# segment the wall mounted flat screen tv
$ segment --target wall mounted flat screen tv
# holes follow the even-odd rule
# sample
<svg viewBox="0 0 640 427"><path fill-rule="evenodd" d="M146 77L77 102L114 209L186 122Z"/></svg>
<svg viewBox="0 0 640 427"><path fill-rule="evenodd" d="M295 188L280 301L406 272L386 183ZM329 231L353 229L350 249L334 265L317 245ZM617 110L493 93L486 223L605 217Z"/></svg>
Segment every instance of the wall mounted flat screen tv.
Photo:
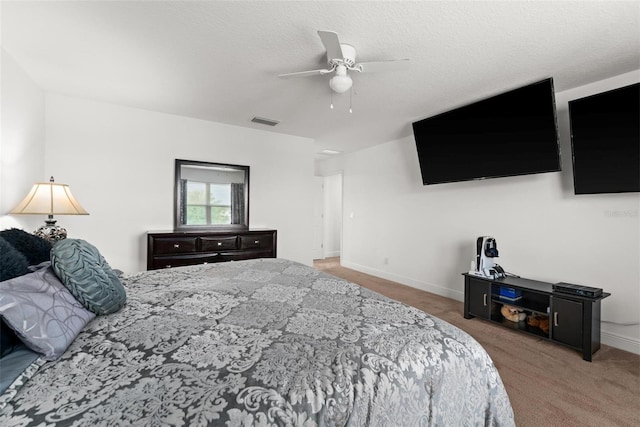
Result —
<svg viewBox="0 0 640 427"><path fill-rule="evenodd" d="M640 192L640 83L638 83L602 93L575 100L569 102L575 194Z"/></svg>
<svg viewBox="0 0 640 427"><path fill-rule="evenodd" d="M560 171L560 160L553 80L549 78L465 106L414 122L413 127L423 184L432 184Z"/></svg>

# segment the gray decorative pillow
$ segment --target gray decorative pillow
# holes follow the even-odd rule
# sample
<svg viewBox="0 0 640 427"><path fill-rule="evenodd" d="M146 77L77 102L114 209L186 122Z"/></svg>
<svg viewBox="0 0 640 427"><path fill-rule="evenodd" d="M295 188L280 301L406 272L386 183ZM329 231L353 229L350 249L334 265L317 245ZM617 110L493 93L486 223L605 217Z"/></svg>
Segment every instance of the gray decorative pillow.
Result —
<svg viewBox="0 0 640 427"><path fill-rule="evenodd" d="M48 360L54 360L61 356L88 322L96 316L84 308L63 285L56 276L51 268L47 268L0 283L0 313L6 322L29 348L41 354Z"/></svg>
<svg viewBox="0 0 640 427"><path fill-rule="evenodd" d="M56 242L51 251L51 261L53 269L66 287L85 308L98 315L110 314L120 310L126 303L126 292L117 275L102 256L96 247L81 239L66 239Z"/></svg>

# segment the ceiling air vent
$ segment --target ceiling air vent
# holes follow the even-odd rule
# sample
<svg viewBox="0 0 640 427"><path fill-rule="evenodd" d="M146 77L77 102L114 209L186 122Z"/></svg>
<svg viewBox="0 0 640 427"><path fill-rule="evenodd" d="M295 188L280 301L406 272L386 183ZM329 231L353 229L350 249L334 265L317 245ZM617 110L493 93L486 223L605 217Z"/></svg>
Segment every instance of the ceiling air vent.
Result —
<svg viewBox="0 0 640 427"><path fill-rule="evenodd" d="M278 122L280 121L265 118L257 117L253 117L250 122L271 126L275 126L280 123Z"/></svg>

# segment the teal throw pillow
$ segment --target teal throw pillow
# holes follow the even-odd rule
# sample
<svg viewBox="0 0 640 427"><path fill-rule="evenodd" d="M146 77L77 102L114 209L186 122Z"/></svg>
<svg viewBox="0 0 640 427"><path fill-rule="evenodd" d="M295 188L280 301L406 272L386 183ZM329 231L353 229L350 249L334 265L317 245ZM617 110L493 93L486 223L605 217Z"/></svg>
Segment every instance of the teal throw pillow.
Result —
<svg viewBox="0 0 640 427"><path fill-rule="evenodd" d="M121 309L126 304L126 292L117 275L111 268L95 246L81 239L65 239L55 243L51 251L51 264L56 274L71 293L86 309L98 315L103 315L113 313Z"/></svg>

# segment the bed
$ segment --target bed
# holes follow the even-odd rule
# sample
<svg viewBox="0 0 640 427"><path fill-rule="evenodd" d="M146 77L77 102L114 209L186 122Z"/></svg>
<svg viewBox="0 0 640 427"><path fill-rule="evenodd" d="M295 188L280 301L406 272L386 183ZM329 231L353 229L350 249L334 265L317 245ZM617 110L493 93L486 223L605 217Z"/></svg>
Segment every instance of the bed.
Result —
<svg viewBox="0 0 640 427"><path fill-rule="evenodd" d="M456 327L426 313L310 267L284 259L259 259L147 271L120 277L126 293L126 305L113 314L99 315L88 322L70 345L54 362L37 357L0 397L0 425L82 426L86 425L297 426L408 426L514 425L513 412L501 379L490 357L474 339Z"/></svg>

